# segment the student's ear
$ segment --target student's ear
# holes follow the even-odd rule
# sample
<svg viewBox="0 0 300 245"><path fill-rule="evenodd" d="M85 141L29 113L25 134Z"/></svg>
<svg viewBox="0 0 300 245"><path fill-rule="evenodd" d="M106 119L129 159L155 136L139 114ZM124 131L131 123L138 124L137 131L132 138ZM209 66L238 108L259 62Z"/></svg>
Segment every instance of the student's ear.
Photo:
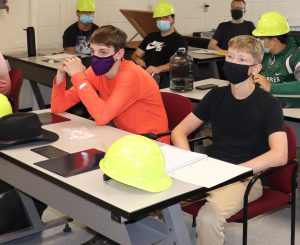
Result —
<svg viewBox="0 0 300 245"><path fill-rule="evenodd" d="M116 59L114 60L120 60L124 57L125 51L125 49L121 48L123 49L121 49L116 53L114 58Z"/></svg>
<svg viewBox="0 0 300 245"><path fill-rule="evenodd" d="M80 15L78 9L76 12L77 17L80 18Z"/></svg>
<svg viewBox="0 0 300 245"><path fill-rule="evenodd" d="M253 75L259 74L262 69L262 64L257 64L253 66L251 66L250 70L251 68L251 72L249 72Z"/></svg>

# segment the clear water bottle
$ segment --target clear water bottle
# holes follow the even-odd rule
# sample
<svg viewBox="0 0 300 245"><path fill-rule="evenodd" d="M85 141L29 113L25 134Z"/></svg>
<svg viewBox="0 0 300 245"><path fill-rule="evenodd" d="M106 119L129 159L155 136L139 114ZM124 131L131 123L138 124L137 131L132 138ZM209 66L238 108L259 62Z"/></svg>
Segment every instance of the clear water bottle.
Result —
<svg viewBox="0 0 300 245"><path fill-rule="evenodd" d="M184 92L188 91L193 90L193 84L194 80L193 75L193 58L187 54L187 52L186 48L182 47L178 49L178 50L170 59L170 89L175 92Z"/></svg>

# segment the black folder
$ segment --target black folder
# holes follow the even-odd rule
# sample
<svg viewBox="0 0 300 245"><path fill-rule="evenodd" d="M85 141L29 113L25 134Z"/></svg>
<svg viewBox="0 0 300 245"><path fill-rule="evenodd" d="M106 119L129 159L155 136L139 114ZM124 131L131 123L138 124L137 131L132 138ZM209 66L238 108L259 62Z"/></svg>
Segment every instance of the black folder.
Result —
<svg viewBox="0 0 300 245"><path fill-rule="evenodd" d="M105 153L101 151L93 149L86 150L53 158L43 161L35 163L34 164L40 167L48 170L64 177L68 177L72 176L93 170L98 169L100 160L104 157Z"/></svg>

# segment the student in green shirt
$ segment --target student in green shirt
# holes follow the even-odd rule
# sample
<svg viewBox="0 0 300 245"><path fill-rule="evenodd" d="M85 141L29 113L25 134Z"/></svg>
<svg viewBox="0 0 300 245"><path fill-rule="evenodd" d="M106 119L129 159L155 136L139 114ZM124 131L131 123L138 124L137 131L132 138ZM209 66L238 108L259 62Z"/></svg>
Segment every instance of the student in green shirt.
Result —
<svg viewBox="0 0 300 245"><path fill-rule="evenodd" d="M251 33L260 39L265 51L264 57L262 62L263 68L260 74L254 75L254 82L258 84L266 91L276 94L300 94L300 49L294 38L288 36L287 34L290 30L287 20L284 16L277 12L267 12L262 15L259 20L256 29Z"/></svg>

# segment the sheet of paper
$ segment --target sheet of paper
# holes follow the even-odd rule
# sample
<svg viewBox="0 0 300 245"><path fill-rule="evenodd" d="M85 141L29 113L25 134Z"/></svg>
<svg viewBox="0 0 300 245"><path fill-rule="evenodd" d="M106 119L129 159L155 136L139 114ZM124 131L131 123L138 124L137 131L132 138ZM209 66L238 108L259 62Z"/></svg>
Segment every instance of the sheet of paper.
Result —
<svg viewBox="0 0 300 245"><path fill-rule="evenodd" d="M225 56L227 53L227 51L225 50L216 50L202 49L199 49L195 50L190 51L197 54L209 54L220 55L224 56L223 55Z"/></svg>
<svg viewBox="0 0 300 245"><path fill-rule="evenodd" d="M251 170L250 168L239 166L208 157L202 160L184 167L170 173L169 174L170 177L186 182L197 185L201 187L205 187L210 188L233 178L247 172Z"/></svg>
<svg viewBox="0 0 300 245"><path fill-rule="evenodd" d="M207 155L194 152L188 151L174 147L174 146L167 145L163 145L161 148L165 157L166 163L166 168L167 172L170 172L183 167L189 165L207 157Z"/></svg>
<svg viewBox="0 0 300 245"><path fill-rule="evenodd" d="M202 49L198 49L196 50L190 51L197 54L216 54L214 53L215 51L214 50Z"/></svg>
<svg viewBox="0 0 300 245"><path fill-rule="evenodd" d="M44 56L46 59L55 60L63 61L65 58L69 58L74 57L76 56L71 54L65 53L59 53L61 54L57 54Z"/></svg>

